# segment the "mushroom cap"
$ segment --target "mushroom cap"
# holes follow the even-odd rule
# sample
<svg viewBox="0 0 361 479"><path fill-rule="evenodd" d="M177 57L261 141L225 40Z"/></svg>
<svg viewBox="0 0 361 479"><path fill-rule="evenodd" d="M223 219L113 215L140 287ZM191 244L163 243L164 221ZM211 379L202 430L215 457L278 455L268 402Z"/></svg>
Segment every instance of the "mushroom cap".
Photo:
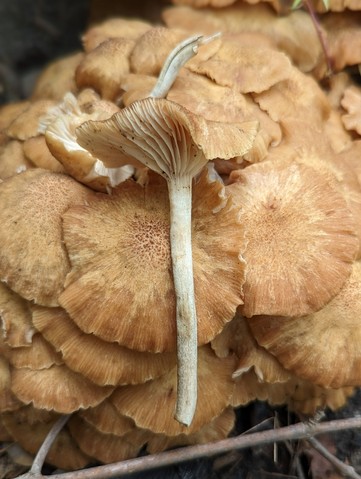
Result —
<svg viewBox="0 0 361 479"><path fill-rule="evenodd" d="M151 454L157 453L172 448L182 446L198 444L204 444L221 440L227 437L235 425L235 413L233 408L228 407L217 417L212 421L202 427L199 431L189 434L180 434L176 436L168 436L164 434L153 434L147 444L147 452Z"/></svg>
<svg viewBox="0 0 361 479"><path fill-rule="evenodd" d="M35 408L44 409L64 414L69 414L82 408L94 407L110 395L113 390L111 387L101 387L96 385L80 375L70 370L64 365L54 365L47 369L35 370L27 368L13 369L11 378L12 382L11 388L16 397L21 400L24 404L33 404Z"/></svg>
<svg viewBox="0 0 361 479"><path fill-rule="evenodd" d="M106 434L111 434L117 436L123 436L134 429L136 427L133 420L119 413L112 403L107 399L106 399L97 406L83 410L78 411L78 415L86 422L97 429L100 432Z"/></svg>
<svg viewBox="0 0 361 479"><path fill-rule="evenodd" d="M2 335L4 341L8 346L13 347L27 346L31 344L32 338L35 332L35 329L31 322L31 313L28 302L15 293L6 286L6 284L0 282L0 314Z"/></svg>
<svg viewBox="0 0 361 479"><path fill-rule="evenodd" d="M106 434L102 433L89 423L83 420L78 416L73 416L67 424L72 436L84 453L91 456L104 463L109 463L116 462L136 457L143 446L146 443L149 436L149 432L141 429L135 428L124 435L120 437L112 434Z"/></svg>
<svg viewBox="0 0 361 479"><path fill-rule="evenodd" d="M84 334L71 320L66 311L60 308L47 308L34 305L32 320L34 325L62 356L63 360L68 367L84 376L99 385L110 385L133 384L141 383L165 373L175 364L175 355L167 353L157 354L137 352L114 343L108 343L91 334Z"/></svg>
<svg viewBox="0 0 361 479"><path fill-rule="evenodd" d="M55 364L59 365L63 363L61 356L52 347L40 334L37 333L32 336L31 343L25 346L12 348L8 346L0 341L0 350L2 355L7 358L12 366L16 368L29 368L35 370L46 369Z"/></svg>
<svg viewBox="0 0 361 479"><path fill-rule="evenodd" d="M219 357L226 357L234 352L237 358L236 367L232 375L233 378L237 378L246 372L253 369L257 377L260 382L284 382L288 380L290 375L279 362L275 357L270 354L267 350L258 345L251 332L246 320L241 315L236 315L234 319L229 324L228 322L223 330L211 343L212 348Z"/></svg>
<svg viewBox="0 0 361 479"><path fill-rule="evenodd" d="M93 90L86 89L77 98L69 92L64 98L62 103L50 111L42 120L42 127L49 150L62 165L67 173L80 182L98 191L106 192L109 186L112 187L130 177L134 171L134 167L126 166L113 169L107 168L95 157L77 143L75 132L77 126L90 119L96 120L108 118L115 112L120 109L111 102L100 100Z"/></svg>
<svg viewBox="0 0 361 479"><path fill-rule="evenodd" d="M357 132L361 137L361 89L354 85L352 85L344 90L343 99L342 97L341 104L345 111L347 112L342 115L342 120L344 125L347 130L353 130Z"/></svg>
<svg viewBox="0 0 361 479"><path fill-rule="evenodd" d="M7 135L11 138L21 140L25 140L29 138L37 136L39 134L38 130L40 118L48 112L55 104L55 102L51 100L42 100L42 99L33 102L13 120L6 130Z"/></svg>
<svg viewBox="0 0 361 479"><path fill-rule="evenodd" d="M52 306L57 306L57 297L62 290L65 277L69 269L69 260L62 241L61 220L61 214L72 204L82 204L89 195L89 190L72 179L64 175L52 173L41 169L32 169L10 178L0 184L0 202L2 206L0 213L0 242L1 246L0 257L0 280L5 282L16 292L28 300L33 300L37 303Z"/></svg>
<svg viewBox="0 0 361 479"><path fill-rule="evenodd" d="M321 46L315 28L308 12L298 10L284 15L277 15L267 4L249 5L245 2L239 2L235 5L219 9L206 8L198 10L183 6L168 8L163 13L163 20L169 28L181 28L197 35L200 31L204 34L210 34L220 31L224 33L254 32L262 33L272 40L273 44L292 58L293 62L303 71L309 72L317 65L321 51ZM277 10L282 9L282 3L278 0L270 0L269 2ZM256 3L258 0L249 0L249 3Z"/></svg>
<svg viewBox="0 0 361 479"><path fill-rule="evenodd" d="M176 350L175 298L171 266L169 235L169 205L165 181L161 177L153 175L149 183L144 188L132 181L121 183L112 196L99 195L83 207L70 208L64 216L64 239L72 265L72 269L66 280L66 288L60 297L60 302L83 332L95 334L106 341L115 341L131 349L156 352ZM200 345L209 342L233 316L237 306L242 303L241 293L245 266L240 256L243 248L243 227L235 228L238 221L238 212L224 193L224 187L220 182L211 180L205 171L194 185L192 231L193 243L193 261L196 301L198 305L198 340Z"/></svg>
<svg viewBox="0 0 361 479"><path fill-rule="evenodd" d="M336 297L318 312L298 318L267 317L261 316L251 318L249 322L252 332L258 342L279 360L283 366L298 376L326 388L339 388L347 386L358 386L361 382L361 355L360 351L361 333L360 317L361 313L361 262L354 262L352 270L352 274Z"/></svg>
<svg viewBox="0 0 361 479"><path fill-rule="evenodd" d="M111 18L97 25L95 25L88 29L82 37L82 40L85 52L88 53L96 48L100 44L109 39L122 37L131 40L135 40L145 33L148 29L152 28L151 24L139 20L135 20L120 18Z"/></svg>
<svg viewBox="0 0 361 479"><path fill-rule="evenodd" d="M62 164L52 155L46 143L45 137L42 135L30 138L24 141L23 146L23 152L27 160L37 167L51 171L57 173L64 173L64 168Z"/></svg>
<svg viewBox="0 0 361 479"><path fill-rule="evenodd" d="M71 92L75 93L76 87L74 77L75 70L83 58L85 53L77 52L65 56L52 62L46 67L41 72L37 78L31 96L32 101L40 99L48 99L58 101L62 100L62 99L67 92Z"/></svg>
<svg viewBox="0 0 361 479"><path fill-rule="evenodd" d="M32 454L36 454L40 448L47 435L57 419L45 422L37 422L30 425L26 417L21 418L16 413L7 413L2 416L3 423L6 429L14 439L18 443L27 451ZM63 428L58 434L47 454L46 461L62 469L70 469L68 470L82 469L90 462L90 458L83 453L78 447L76 443L71 437L66 428Z"/></svg>
<svg viewBox="0 0 361 479"><path fill-rule="evenodd" d="M238 123L227 123L207 121L201 116L195 115L188 110L173 102L163 99L147 98L135 102L113 115L110 119L100 122L86 122L77 128L78 143L103 161L106 166L115 167L125 164L129 161L129 156L134 158L135 166L144 165L166 178L174 180L183 176L192 178L199 173L208 160L218 157L227 158L243 155L251 148L258 129L258 121L253 121Z"/></svg>
<svg viewBox="0 0 361 479"><path fill-rule="evenodd" d="M293 163L286 165L282 162L267 161L249 166L240 173L239 182L226 187L234 195L234 201L240 206L241 220L246 226L246 233L248 244L244 254L247 264L247 275L244 287L244 304L242 308L242 314L248 317L262 314L284 316L298 316L312 313L320 309L338 293L351 273L352 264L359 247L358 239L354 232L354 221L343 197L330 184L327 176L310 167L301 164Z"/></svg>
<svg viewBox="0 0 361 479"><path fill-rule="evenodd" d="M5 179L12 176L33 166L31 162L30 163L24 154L22 142L15 140L11 141L7 141L1 148L0 155L0 179L4 180Z"/></svg>
<svg viewBox="0 0 361 479"><path fill-rule="evenodd" d="M79 89L90 87L95 90L105 99L114 101L121 92L120 87L120 83L123 77L129 73L129 57L134 45L134 41L124 38L113 38L104 41L92 51L87 54L76 68L75 77L76 84Z"/></svg>
<svg viewBox="0 0 361 479"><path fill-rule="evenodd" d="M233 390L234 383L231 377L234 366L234 357L220 359L216 357L209 346L204 346L198 350L198 403L194 418L189 427L182 425L174 419L177 385L177 371L175 366L170 372L159 378L141 385L123 386L116 389L109 399L120 413L130 417L134 420L137 426L146 429L169 436L176 436L180 434L192 434L221 414L228 404ZM146 404L143 398L147 398ZM159 411L155 415L154 411Z"/></svg>

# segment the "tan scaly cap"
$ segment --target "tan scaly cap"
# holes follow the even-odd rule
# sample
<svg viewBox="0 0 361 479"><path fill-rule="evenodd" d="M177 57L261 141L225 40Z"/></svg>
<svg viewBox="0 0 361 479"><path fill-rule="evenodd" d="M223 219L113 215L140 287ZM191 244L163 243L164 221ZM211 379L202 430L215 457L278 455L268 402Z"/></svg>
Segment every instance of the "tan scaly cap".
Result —
<svg viewBox="0 0 361 479"><path fill-rule="evenodd" d="M57 306L57 297L62 290L65 277L70 267L68 257L62 242L61 215L72 204L82 204L89 197L90 191L69 177L39 169L33 169L10 178L0 184L0 202L2 206L0 213L0 242L1 246L0 257L0 279L8 284L8 286L23 297L43 305Z"/></svg>

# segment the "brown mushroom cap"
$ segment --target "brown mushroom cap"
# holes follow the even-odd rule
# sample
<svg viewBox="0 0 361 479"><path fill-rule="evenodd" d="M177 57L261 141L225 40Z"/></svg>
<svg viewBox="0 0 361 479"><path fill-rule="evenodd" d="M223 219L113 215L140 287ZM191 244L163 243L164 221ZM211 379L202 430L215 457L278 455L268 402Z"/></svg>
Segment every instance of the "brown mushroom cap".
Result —
<svg viewBox="0 0 361 479"><path fill-rule="evenodd" d="M100 44L109 39L122 37L131 40L135 40L152 27L150 24L139 20L133 20L121 18L111 18L103 22L88 29L82 38L83 45L86 53L88 53L96 48Z"/></svg>
<svg viewBox="0 0 361 479"><path fill-rule="evenodd" d="M24 140L38 135L39 122L40 118L48 112L55 104L55 102L51 100L39 100L29 104L29 105L20 115L16 117L8 127L6 131L7 135L13 139Z"/></svg>
<svg viewBox="0 0 361 479"><path fill-rule="evenodd" d="M23 146L21 142L17 140L11 140L13 141L8 141L1 147L0 158L0 179L5 179L32 167L34 165L24 156Z"/></svg>
<svg viewBox="0 0 361 479"><path fill-rule="evenodd" d="M68 91L75 93L76 87L74 79L74 73L76 68L83 58L84 54L81 52L76 52L51 62L48 66L44 68L36 81L31 97L32 100L45 99L60 101Z"/></svg>
<svg viewBox="0 0 361 479"><path fill-rule="evenodd" d="M62 241L61 220L61 214L72 204L82 204L89 195L89 190L72 179L66 176L49 172L41 169L33 169L10 178L0 184L0 202L2 206L0 213L0 242L1 246L0 257L0 279L5 282L16 292L28 300L33 300L37 303L52 306L57 306L57 297L62 290L65 277L69 269L69 260Z"/></svg>
<svg viewBox="0 0 361 479"><path fill-rule="evenodd" d="M56 173L64 173L64 168L60 162L52 155L46 143L45 137L42 135L30 138L26 140L23 144L23 152L27 160L30 160L31 163L36 166Z"/></svg>
<svg viewBox="0 0 361 479"><path fill-rule="evenodd" d="M359 247L358 240L354 232L354 224L352 216L343 197L329 184L328 177L307 166L295 163L286 166L280 162L268 161L249 166L240 173L239 182L227 187L241 209L241 219L246 228L248 243L244 256L248 267L246 282L244 286L244 303L241 313L248 317L261 314L285 316L298 316L315 312L321 308L339 292L351 272L352 264Z"/></svg>
<svg viewBox="0 0 361 479"><path fill-rule="evenodd" d="M93 333L107 341L116 341L125 346L142 351L156 351L174 350L176 341L175 326L175 303L170 254L169 235L169 210L166 183L154 174L149 185L142 187L133 182L121 183L112 196L99 195L85 207L70 208L64 216L64 238L73 268L67 278L65 291L61 295L60 302L80 328L87 333ZM193 255L196 299L199 305L198 320L198 335L199 345L211 340L233 316L237 306L242 303L241 292L245 266L240 258L243 239L242 227L236 228L238 213L224 194L224 187L217 181L212 182L205 171L194 187L193 216ZM153 278L145 282L144 277Z"/></svg>
<svg viewBox="0 0 361 479"><path fill-rule="evenodd" d="M172 448L182 446L198 444L203 444L218 441L224 439L228 436L235 424L235 413L233 408L228 407L216 418L208 424L204 425L200 430L191 434L180 434L176 436L169 436L162 434L153 434L147 444L147 451L151 454L157 453Z"/></svg>
<svg viewBox="0 0 361 479"><path fill-rule="evenodd" d="M229 399L232 393L234 384L231 376L234 366L234 357L222 359L216 357L209 346L204 346L198 350L199 355L198 368L198 403L194 418L190 426L186 427L173 419L176 399L177 379L176 367L160 378L140 385L118 387L109 399L120 413L130 417L134 420L137 426L146 429L169 436L176 436L180 434L190 434L197 431L206 424L212 421L215 417L219 416L229 403ZM147 402L143 402L146 396Z"/></svg>
<svg viewBox="0 0 361 479"><path fill-rule="evenodd" d="M87 87L92 87L100 94L102 98L113 101L121 93L120 86L121 81L124 76L129 73L129 56L134 46L134 41L123 38L114 38L106 40L85 56L76 69L75 78L77 86L80 89Z"/></svg>
<svg viewBox="0 0 361 479"><path fill-rule="evenodd" d="M107 399L95 407L78 411L78 416L102 433L107 434L112 434L116 436L123 436L134 429L136 427L133 420L119 413L112 403Z"/></svg>
<svg viewBox="0 0 361 479"><path fill-rule="evenodd" d="M150 432L136 428L121 437L111 434L104 434L78 416L73 416L70 420L68 426L72 436L75 440L83 452L95 458L104 463L110 463L136 457L144 444L146 443Z"/></svg>
<svg viewBox="0 0 361 479"><path fill-rule="evenodd" d="M18 443L27 451L33 454L37 453L46 436L55 422L56 418L46 422L37 422L29 425L27 417L19 417L16 412L4 414L2 418L5 428ZM66 429L62 429L57 436L46 457L46 461L60 468L72 470L84 468L90 462L90 458L80 451L76 443L71 437L69 433Z"/></svg>
<svg viewBox="0 0 361 479"><path fill-rule="evenodd" d="M60 352L65 363L68 367L84 376L99 385L110 385L133 384L141 383L165 373L175 364L175 354L154 354L137 352L114 343L108 343L91 334L85 334L76 326L63 309L59 308L47 308L33 306L33 324L52 345Z"/></svg>
<svg viewBox="0 0 361 479"><path fill-rule="evenodd" d="M9 360L10 364L16 368L28 368L36 370L46 369L55 364L59 365L63 363L61 356L52 347L40 334L37 333L32 336L31 343L23 347L19 347L13 348L8 346L0 340L0 348L1 354Z"/></svg>
<svg viewBox="0 0 361 479"><path fill-rule="evenodd" d="M246 321L243 317L236 315L236 316L211 343L212 348L219 357L226 357L231 354L235 353L237 360L235 369L232 375L233 378L237 378L249 370L253 369L257 377L260 382L284 382L288 380L290 375L281 365L278 360L265 349L259 346L253 336Z"/></svg>
<svg viewBox="0 0 361 479"><path fill-rule="evenodd" d="M298 376L324 387L339 388L346 386L355 386L361 383L361 356L360 352L361 330L360 320L361 308L361 262L354 262L352 273L337 296L318 312L300 318L256 317L251 318L249 322L252 332L259 343L279 359L282 365Z"/></svg>
<svg viewBox="0 0 361 479"><path fill-rule="evenodd" d="M68 414L82 408L94 407L111 394L113 388L109 387L101 387L96 385L80 375L70 370L64 365L54 365L47 369L33 370L28 368L12 369L12 390L16 397L20 399L24 404L28 404L32 403L36 408L49 410L64 414Z"/></svg>
<svg viewBox="0 0 361 479"><path fill-rule="evenodd" d="M27 346L31 344L32 338L35 332L35 330L31 322L31 313L28 302L8 288L4 283L0 283L0 313L2 334L4 342L11 347Z"/></svg>

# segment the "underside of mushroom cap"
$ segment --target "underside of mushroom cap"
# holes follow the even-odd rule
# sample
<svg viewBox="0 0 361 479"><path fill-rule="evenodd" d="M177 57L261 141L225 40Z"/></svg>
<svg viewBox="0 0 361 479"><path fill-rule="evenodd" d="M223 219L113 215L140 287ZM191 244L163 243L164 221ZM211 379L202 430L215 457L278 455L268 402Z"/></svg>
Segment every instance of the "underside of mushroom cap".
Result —
<svg viewBox="0 0 361 479"><path fill-rule="evenodd" d="M60 299L61 304L80 328L87 333L93 333L107 341L116 341L125 346L142 351L158 351L175 350L176 340L174 287L171 269L169 234L169 208L165 180L153 174L149 183L144 188L131 181L121 184L112 196L99 195L85 207L70 208L64 216L64 236L72 267L66 281L66 288ZM233 316L238 305L242 303L242 285L244 281L245 265L240 255L245 247L243 227L234 228L238 221L238 211L224 194L224 187L220 182L211 180L205 171L194 185L193 206L193 252L196 299L199 305L198 320L198 344L209 342Z"/></svg>
<svg viewBox="0 0 361 479"><path fill-rule="evenodd" d="M337 296L319 311L311 315L295 318L256 316L248 320L253 334L259 343L278 359L283 366L298 376L324 387L336 388L359 385L361 380L361 354L360 350L361 334L360 316L361 312L361 263L356 261L353 265L352 273Z"/></svg>
<svg viewBox="0 0 361 479"><path fill-rule="evenodd" d="M192 178L199 173L208 160L218 157L227 158L243 155L251 148L258 129L258 121L251 121L240 123L226 123L211 121L207 121L201 116L195 114L175 103L164 99L147 98L135 102L114 115L108 120L100 122L86 122L77 128L77 135L79 144L103 161L106 166L115 167L125 164L125 156L134 158L135 166L144 165L166 178L175 180L180 177L186 176Z"/></svg>
<svg viewBox="0 0 361 479"><path fill-rule="evenodd" d="M61 220L61 214L72 204L81 204L89 197L90 191L69 177L39 169L26 171L10 178L0 184L0 202L2 206L0 213L0 242L1 246L0 257L0 280L6 282L8 286L23 297L36 303L51 306L57 305L57 297L62 290L65 277L70 267L68 257L62 241Z"/></svg>
<svg viewBox="0 0 361 479"><path fill-rule="evenodd" d="M240 207L241 220L245 226L248 243L244 256L247 263L247 276L244 288L244 303L241 313L248 317L262 314L284 316L298 316L312 313L320 309L338 293L351 273L353 261L358 251L359 243L354 231L354 221L342 195L331 186L326 175L302 164L284 165L282 161L277 162L268 161L249 166L240 173L239 182L225 188L233 194L234 200Z"/></svg>

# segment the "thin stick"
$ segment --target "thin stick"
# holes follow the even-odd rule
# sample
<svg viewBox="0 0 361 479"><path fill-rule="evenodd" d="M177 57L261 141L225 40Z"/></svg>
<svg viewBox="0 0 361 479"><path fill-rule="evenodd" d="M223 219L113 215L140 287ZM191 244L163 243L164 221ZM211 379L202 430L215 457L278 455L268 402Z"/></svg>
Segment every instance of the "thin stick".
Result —
<svg viewBox="0 0 361 479"><path fill-rule="evenodd" d="M344 419L316 424L304 423L300 423L275 430L270 430L236 437L209 444L186 447L175 450L116 463L68 473L51 475L51 479L104 479L114 477L120 477L134 473L138 473L158 468L172 465L204 457L210 457L237 449L243 449L270 443L290 440L307 439L315 435L355 428L361 428L361 417Z"/></svg>
<svg viewBox="0 0 361 479"><path fill-rule="evenodd" d="M360 475L356 473L355 469L351 466L346 464L340 460L327 450L319 441L311 437L306 440L315 450L325 458L344 476L348 478L355 479L361 479Z"/></svg>
<svg viewBox="0 0 361 479"><path fill-rule="evenodd" d="M330 77L333 73L330 56L328 50L324 36L322 31L320 25L319 21L315 13L314 8L310 2L310 0L303 0L304 5L308 11L320 42L326 62L327 68L327 76Z"/></svg>

